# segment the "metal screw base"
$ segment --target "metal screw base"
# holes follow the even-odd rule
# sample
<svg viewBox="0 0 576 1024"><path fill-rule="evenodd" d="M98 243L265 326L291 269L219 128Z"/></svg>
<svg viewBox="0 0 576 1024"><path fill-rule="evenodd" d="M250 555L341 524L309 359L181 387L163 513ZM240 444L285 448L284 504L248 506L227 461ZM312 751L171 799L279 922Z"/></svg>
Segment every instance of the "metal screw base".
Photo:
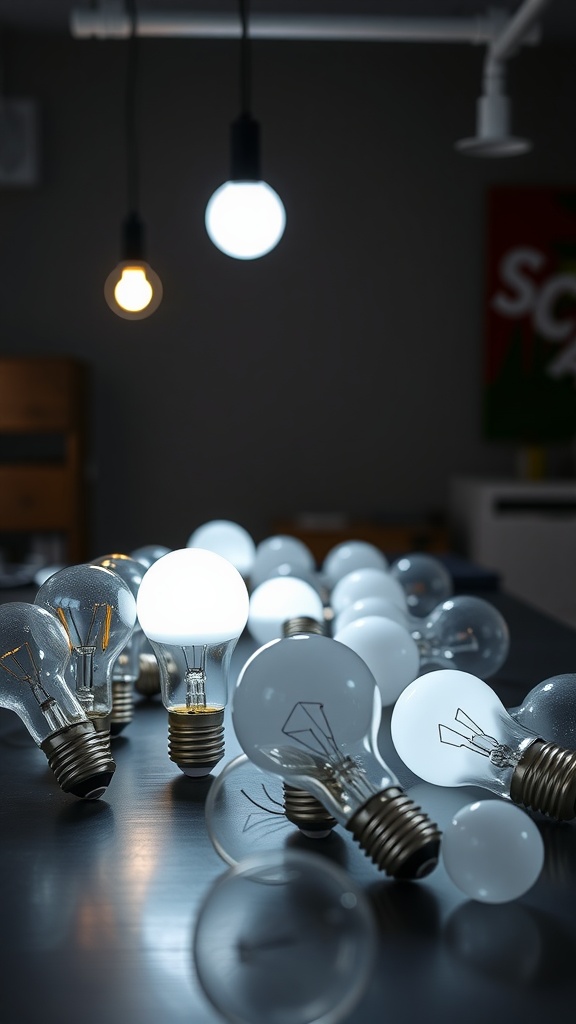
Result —
<svg viewBox="0 0 576 1024"><path fill-rule="evenodd" d="M303 832L312 837L324 837L336 826L337 822L326 810L320 801L308 792L284 783L283 789L284 793L284 809L286 818L294 824Z"/></svg>
<svg viewBox="0 0 576 1024"><path fill-rule="evenodd" d="M558 820L570 820L576 816L576 752L539 739L531 743L522 756L515 770L512 780L510 794L512 801L527 808L542 813Z"/></svg>
<svg viewBox="0 0 576 1024"><path fill-rule="evenodd" d="M438 828L399 787L390 787L372 797L348 822L346 826L364 851L380 869L397 878L416 879L428 875L438 863L441 833Z"/></svg>
<svg viewBox="0 0 576 1024"><path fill-rule="evenodd" d="M118 735L132 720L133 716L134 706L133 688L131 683L119 681L113 681L112 688L112 709L109 719L110 732L112 736Z"/></svg>
<svg viewBox="0 0 576 1024"><path fill-rule="evenodd" d="M326 625L311 617L305 616L301 616L287 619L282 625L282 632L283 638L291 637L300 634L326 635Z"/></svg>
<svg viewBox="0 0 576 1024"><path fill-rule="evenodd" d="M155 656L147 654L140 654L139 662L140 668L140 673L135 683L135 689L140 695L149 698L161 693L160 675L158 663Z"/></svg>
<svg viewBox="0 0 576 1024"><path fill-rule="evenodd" d="M188 709L183 707L182 710L170 710L168 741L170 759L176 763L183 773L191 777L201 777L209 774L224 755L224 708Z"/></svg>
<svg viewBox="0 0 576 1024"><path fill-rule="evenodd" d="M99 799L107 788L116 768L110 749L110 735L108 731L96 729L92 720L72 725L51 735L40 746L44 752L62 790L85 799Z"/></svg>

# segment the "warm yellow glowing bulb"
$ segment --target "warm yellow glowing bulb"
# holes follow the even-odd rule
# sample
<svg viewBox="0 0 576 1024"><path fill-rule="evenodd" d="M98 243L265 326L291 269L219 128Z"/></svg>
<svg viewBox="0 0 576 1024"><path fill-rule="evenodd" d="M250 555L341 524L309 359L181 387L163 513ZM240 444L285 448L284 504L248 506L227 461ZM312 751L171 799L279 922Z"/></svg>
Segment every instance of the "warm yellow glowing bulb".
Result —
<svg viewBox="0 0 576 1024"><path fill-rule="evenodd" d="M144 268L139 266L127 266L123 268L121 277L114 289L114 297L121 308L130 312L137 312L146 308L152 299L153 289L147 278Z"/></svg>

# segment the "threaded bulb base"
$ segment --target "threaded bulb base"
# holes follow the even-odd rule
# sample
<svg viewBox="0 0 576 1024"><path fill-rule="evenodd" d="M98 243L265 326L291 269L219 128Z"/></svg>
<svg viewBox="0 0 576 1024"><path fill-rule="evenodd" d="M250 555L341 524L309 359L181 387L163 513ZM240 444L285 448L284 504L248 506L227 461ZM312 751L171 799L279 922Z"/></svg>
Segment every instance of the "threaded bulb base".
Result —
<svg viewBox="0 0 576 1024"><path fill-rule="evenodd" d="M154 656L141 654L139 659L140 671L138 678L135 682L135 689L142 697L151 698L161 692L160 677L158 662Z"/></svg>
<svg viewBox="0 0 576 1024"><path fill-rule="evenodd" d="M389 875L401 879L417 879L425 877L436 867L439 858L440 838L441 834L439 830L406 793L397 787L391 787L371 797L353 816L346 825L360 846L378 867Z"/></svg>
<svg viewBox="0 0 576 1024"><path fill-rule="evenodd" d="M524 807L541 813L558 820L572 820L576 815L576 752L538 738L528 746L517 765L512 780L510 794L512 801Z"/></svg>
<svg viewBox="0 0 576 1024"><path fill-rule="evenodd" d="M298 616L286 620L282 625L282 634L283 638L291 637L302 634L326 635L326 629L325 624L311 617L305 616Z"/></svg>
<svg viewBox="0 0 576 1024"><path fill-rule="evenodd" d="M112 688L112 709L109 719L110 732L112 736L118 735L132 720L134 709L134 700L132 683L120 681L113 681Z"/></svg>
<svg viewBox="0 0 576 1024"><path fill-rule="evenodd" d="M185 775L192 777L202 777L208 775L224 755L224 708L188 709L169 710L168 748L170 760L174 761Z"/></svg>
<svg viewBox="0 0 576 1024"><path fill-rule="evenodd" d="M108 730L96 729L92 720L72 725L51 735L40 746L44 752L62 790L85 799L99 799L107 788L116 768L110 749L110 734Z"/></svg>
<svg viewBox="0 0 576 1024"><path fill-rule="evenodd" d="M285 783L283 787L284 795L284 810L286 818L295 825L304 833L313 838L325 837L337 824L336 819L329 813L318 799L306 791Z"/></svg>

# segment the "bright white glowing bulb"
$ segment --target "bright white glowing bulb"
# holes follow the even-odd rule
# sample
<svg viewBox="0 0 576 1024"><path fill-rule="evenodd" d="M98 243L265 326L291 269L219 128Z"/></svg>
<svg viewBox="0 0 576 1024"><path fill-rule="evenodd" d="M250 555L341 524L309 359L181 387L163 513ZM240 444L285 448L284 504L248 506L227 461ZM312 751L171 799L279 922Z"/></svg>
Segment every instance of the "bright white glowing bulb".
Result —
<svg viewBox="0 0 576 1024"><path fill-rule="evenodd" d="M386 570L374 567L366 567L352 571L338 580L331 593L330 602L334 615L338 615L345 607L359 599L371 596L379 596L387 598L395 603L402 609L406 610L407 606L405 594L401 584Z"/></svg>
<svg viewBox="0 0 576 1024"><path fill-rule="evenodd" d="M203 548L221 555L231 562L245 579L250 574L255 554L256 546L252 537L246 529L239 524L233 521L219 519L206 522L193 531L187 542L187 547L194 548Z"/></svg>
<svg viewBox="0 0 576 1024"><path fill-rule="evenodd" d="M371 567L386 570L388 566L388 560L380 549L368 542L353 539L336 544L327 554L322 564L321 570L327 586L332 589L338 580L356 569Z"/></svg>
<svg viewBox="0 0 576 1024"><path fill-rule="evenodd" d="M226 254L238 259L255 259L267 254L278 244L284 232L286 220L285 210L279 195L264 181L227 181L214 192L206 206L205 223L207 232L214 245Z"/></svg>
<svg viewBox="0 0 576 1024"><path fill-rule="evenodd" d="M141 311L148 306L152 298L153 290L146 276L143 266L127 266L122 269L121 277L114 289L114 297L121 308L131 312Z"/></svg>
<svg viewBox="0 0 576 1024"><path fill-rule="evenodd" d="M334 634L334 639L345 644L357 653L365 662L372 672L379 688L383 706L392 705L406 686L415 679L419 671L420 660L417 645L406 628L390 619L379 616L370 616L355 619Z"/></svg>
<svg viewBox="0 0 576 1024"><path fill-rule="evenodd" d="M250 596L247 626L248 630L259 645L281 637L283 624L290 619L304 617L311 618L321 624L325 615L321 597L311 584L298 577L290 576L275 576L265 580L255 588Z"/></svg>
<svg viewBox="0 0 576 1024"><path fill-rule="evenodd" d="M484 903L504 903L520 897L534 885L540 875L544 862L544 843L537 825L522 809L504 801L488 799L474 802L459 809L443 833L442 857L446 872L457 887L471 898Z"/></svg>

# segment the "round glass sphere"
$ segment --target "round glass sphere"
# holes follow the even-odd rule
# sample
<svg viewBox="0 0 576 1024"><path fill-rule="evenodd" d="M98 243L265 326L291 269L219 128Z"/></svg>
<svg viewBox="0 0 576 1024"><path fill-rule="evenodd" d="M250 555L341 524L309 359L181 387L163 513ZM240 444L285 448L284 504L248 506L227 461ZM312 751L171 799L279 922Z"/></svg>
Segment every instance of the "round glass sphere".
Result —
<svg viewBox="0 0 576 1024"><path fill-rule="evenodd" d="M509 713L517 722L544 739L570 749L576 749L576 673L566 673L547 678L535 686L526 696L518 707L508 709Z"/></svg>
<svg viewBox="0 0 576 1024"><path fill-rule="evenodd" d="M198 912L193 941L193 953L198 978L209 1003L231 1024L335 1024L347 1017L364 992L374 967L376 943L375 919L366 897L345 871L323 856L299 851L267 851L247 858L218 878L208 892Z"/></svg>
<svg viewBox="0 0 576 1024"><path fill-rule="evenodd" d="M317 590L304 580L294 576L274 576L265 580L253 590L250 596L247 629L260 646L283 635L283 624L293 617L310 617L322 625L324 612L323 602Z"/></svg>
<svg viewBox="0 0 576 1024"><path fill-rule="evenodd" d="M383 552L373 544L365 541L352 539L335 545L326 555L322 564L321 569L327 586L332 589L340 578L357 569L371 567L387 570L389 562Z"/></svg>
<svg viewBox="0 0 576 1024"><path fill-rule="evenodd" d="M472 595L458 595L443 602L417 627L417 641L420 649L421 665L436 668L455 668L486 679L493 675L504 663L509 653L510 639L507 623L498 609L488 601Z"/></svg>
<svg viewBox="0 0 576 1024"><path fill-rule="evenodd" d="M357 653L371 670L380 691L383 707L392 705L406 686L415 679L419 671L420 660L417 645L406 628L390 619L379 616L368 616L354 620L334 634L334 639L345 644Z"/></svg>
<svg viewBox="0 0 576 1024"><path fill-rule="evenodd" d="M405 592L408 609L411 615L422 617L427 615L442 602L453 594L453 583L451 575L439 559L425 553L416 552L407 554L395 560L390 566L389 571L392 576L399 581Z"/></svg>
<svg viewBox="0 0 576 1024"><path fill-rule="evenodd" d="M299 575L300 572L312 574L315 570L315 560L312 552L306 544L298 538L290 535L277 534L266 538L257 545L253 562L250 579L251 585L253 589L272 575Z"/></svg>
<svg viewBox="0 0 576 1024"><path fill-rule="evenodd" d="M352 571L338 580L331 592L330 602L334 615L338 615L346 606L361 598L372 596L380 596L392 601L402 609L407 609L405 593L400 583L390 575L389 571L369 566Z"/></svg>
<svg viewBox="0 0 576 1024"><path fill-rule="evenodd" d="M208 202L205 214L205 226L210 239L217 248L231 257L248 260L261 257L271 251L279 242L284 232L286 221L285 209L279 195L265 181L227 181L215 191Z"/></svg>
<svg viewBox="0 0 576 1024"><path fill-rule="evenodd" d="M256 547L254 540L248 531L237 522L226 520L212 520L201 525L190 535L186 547L201 548L212 551L228 559L245 578L251 573Z"/></svg>
<svg viewBox="0 0 576 1024"><path fill-rule="evenodd" d="M169 553L171 549L163 545L153 544L149 544L137 548L130 552L131 557L142 563L145 567L149 567L152 563L164 555Z"/></svg>
<svg viewBox="0 0 576 1024"><path fill-rule="evenodd" d="M447 873L455 885L471 898L484 903L502 903L516 899L529 890L537 881L544 863L544 843L538 827L525 811L513 804L501 799L487 799L468 804L457 812L443 833L442 858Z"/></svg>
<svg viewBox="0 0 576 1024"><path fill-rule="evenodd" d="M360 598L348 605L334 618L332 630L333 635L356 619L375 615L390 619L407 629L410 623L406 609L402 609L397 603L385 597L375 595L370 597Z"/></svg>

